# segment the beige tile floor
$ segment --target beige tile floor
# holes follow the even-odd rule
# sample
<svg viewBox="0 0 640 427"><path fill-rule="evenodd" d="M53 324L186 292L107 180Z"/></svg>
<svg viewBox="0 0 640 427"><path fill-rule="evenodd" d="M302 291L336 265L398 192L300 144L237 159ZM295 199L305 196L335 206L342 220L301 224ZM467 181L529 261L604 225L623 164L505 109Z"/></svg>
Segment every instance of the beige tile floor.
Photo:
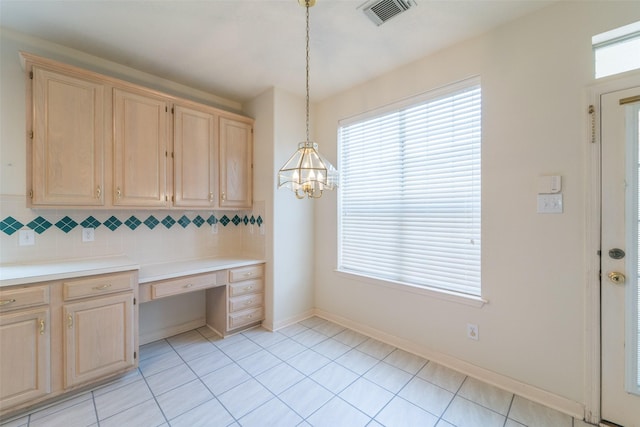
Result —
<svg viewBox="0 0 640 427"><path fill-rule="evenodd" d="M314 317L276 332L255 328L222 340L205 327L140 347L140 368L113 382L44 409L4 422L1 427L29 426L64 427L148 427L163 426L182 427L211 426L358 426L493 427L587 427L585 423L447 368L320 318Z"/></svg>

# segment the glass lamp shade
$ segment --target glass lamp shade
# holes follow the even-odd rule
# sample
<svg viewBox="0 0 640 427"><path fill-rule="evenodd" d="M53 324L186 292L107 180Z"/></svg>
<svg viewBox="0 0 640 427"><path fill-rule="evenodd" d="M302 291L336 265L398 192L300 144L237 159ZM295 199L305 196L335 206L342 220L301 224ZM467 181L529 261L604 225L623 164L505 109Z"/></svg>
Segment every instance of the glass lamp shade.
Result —
<svg viewBox="0 0 640 427"><path fill-rule="evenodd" d="M334 190L337 186L338 182L338 172L331 163L318 152L316 143L308 141L299 143L298 149L278 172L278 188L283 187L288 188L294 192L297 198L320 198L325 189Z"/></svg>

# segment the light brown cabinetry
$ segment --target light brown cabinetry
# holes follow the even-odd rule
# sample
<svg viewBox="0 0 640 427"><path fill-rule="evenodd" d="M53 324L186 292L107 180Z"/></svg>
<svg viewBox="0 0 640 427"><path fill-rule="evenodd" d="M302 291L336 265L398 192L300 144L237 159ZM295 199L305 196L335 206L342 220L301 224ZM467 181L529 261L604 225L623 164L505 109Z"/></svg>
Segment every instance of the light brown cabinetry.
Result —
<svg viewBox="0 0 640 427"><path fill-rule="evenodd" d="M263 291L264 285L263 279L264 271L264 264L228 269L228 281L225 287L211 289L207 291L207 324L222 336L228 335L257 324L264 320L264 295Z"/></svg>
<svg viewBox="0 0 640 427"><path fill-rule="evenodd" d="M64 386L68 388L135 367L136 338L135 333L137 321L135 314L135 284L130 274L113 274L64 282L63 289L65 303L62 310L63 316L64 365L65 369Z"/></svg>
<svg viewBox="0 0 640 427"><path fill-rule="evenodd" d="M28 142L31 146L30 202L32 206L49 205L73 205L100 206L104 204L104 173L103 166L105 126L105 86L98 81L71 73L62 73L35 66L32 70L33 83L32 88L33 93L32 124Z"/></svg>
<svg viewBox="0 0 640 427"><path fill-rule="evenodd" d="M38 287L36 288L21 288L4 291L0 291L0 414L7 408L13 407L47 395L50 391L51 384L50 365L50 348L51 330L48 287Z"/></svg>
<svg viewBox="0 0 640 427"><path fill-rule="evenodd" d="M166 189L167 161L167 113L168 108L167 99L140 91L113 88L113 115L114 133L113 137L114 155L113 163L114 181L113 206L163 207L167 205Z"/></svg>
<svg viewBox="0 0 640 427"><path fill-rule="evenodd" d="M42 208L52 207L139 208L242 209L252 207L252 119L156 91L103 75L22 52L28 76L34 75L27 92L27 110L29 154L28 192L31 196L28 204Z"/></svg>
<svg viewBox="0 0 640 427"><path fill-rule="evenodd" d="M58 396L79 387L123 373L137 365L137 272L131 271L19 286L6 287L0 290L0 417Z"/></svg>
<svg viewBox="0 0 640 427"><path fill-rule="evenodd" d="M174 152L174 205L180 207L215 207L219 192L217 171L218 157L218 130L217 115L203 107L174 105Z"/></svg>
<svg viewBox="0 0 640 427"><path fill-rule="evenodd" d="M220 200L219 204L221 208L250 208L252 204L252 126L249 122L220 117Z"/></svg>

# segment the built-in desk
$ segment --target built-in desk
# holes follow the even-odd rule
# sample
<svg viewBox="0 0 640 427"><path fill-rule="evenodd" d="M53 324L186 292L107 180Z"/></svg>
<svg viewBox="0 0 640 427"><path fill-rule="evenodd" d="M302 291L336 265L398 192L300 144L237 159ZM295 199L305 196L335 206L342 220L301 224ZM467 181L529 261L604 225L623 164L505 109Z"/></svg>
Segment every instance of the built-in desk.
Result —
<svg viewBox="0 0 640 427"><path fill-rule="evenodd" d="M139 302L144 303L198 291L205 290L206 302L206 324L221 336L225 336L255 325L264 320L264 261L252 259L232 258L210 258L149 265L141 265L139 273Z"/></svg>

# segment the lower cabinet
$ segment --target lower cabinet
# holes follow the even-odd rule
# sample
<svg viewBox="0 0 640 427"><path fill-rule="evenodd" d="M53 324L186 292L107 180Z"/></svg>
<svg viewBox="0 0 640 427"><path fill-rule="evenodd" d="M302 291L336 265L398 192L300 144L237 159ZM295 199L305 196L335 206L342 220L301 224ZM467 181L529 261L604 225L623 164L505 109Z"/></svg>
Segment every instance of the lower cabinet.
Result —
<svg viewBox="0 0 640 427"><path fill-rule="evenodd" d="M228 270L228 281L225 287L214 288L207 290L207 324L222 336L228 335L258 324L264 319L264 264L257 264Z"/></svg>
<svg viewBox="0 0 640 427"><path fill-rule="evenodd" d="M67 388L92 381L116 372L122 371L134 366L134 299L133 292L107 297L95 298L80 302L65 305L63 310L66 320L63 328L65 357L65 388Z"/></svg>
<svg viewBox="0 0 640 427"><path fill-rule="evenodd" d="M22 310L6 314L0 314L0 413L6 408L16 406L47 395L50 391L50 335L49 311L48 306L36 309ZM10 301L8 298L0 301Z"/></svg>
<svg viewBox="0 0 640 427"><path fill-rule="evenodd" d="M131 271L4 288L0 289L0 417L17 412L80 387L89 385L133 368L137 365L137 271Z"/></svg>

